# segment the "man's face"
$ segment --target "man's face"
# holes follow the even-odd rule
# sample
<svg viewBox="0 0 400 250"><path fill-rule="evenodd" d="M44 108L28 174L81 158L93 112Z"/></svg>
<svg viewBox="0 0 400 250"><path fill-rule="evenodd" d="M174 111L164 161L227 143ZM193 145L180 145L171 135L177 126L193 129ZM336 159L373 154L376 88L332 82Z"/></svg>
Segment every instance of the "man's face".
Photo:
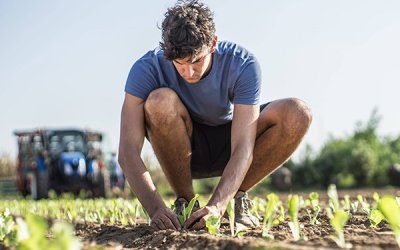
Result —
<svg viewBox="0 0 400 250"><path fill-rule="evenodd" d="M194 84L201 80L204 75L207 74L211 67L212 62L212 58L211 47L206 49L202 49L204 50L196 56L191 58L189 57L178 59L173 60L173 63L178 72L184 80L190 84Z"/></svg>

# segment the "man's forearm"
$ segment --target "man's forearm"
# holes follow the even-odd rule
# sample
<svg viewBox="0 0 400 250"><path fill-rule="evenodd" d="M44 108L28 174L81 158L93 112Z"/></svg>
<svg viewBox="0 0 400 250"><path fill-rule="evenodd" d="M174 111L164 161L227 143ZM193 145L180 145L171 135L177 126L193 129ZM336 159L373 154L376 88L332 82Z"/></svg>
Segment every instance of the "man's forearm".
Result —
<svg viewBox="0 0 400 250"><path fill-rule="evenodd" d="M120 157L123 159L120 163L124 171L124 173L129 184L141 203L147 211L151 217L158 208L165 206L165 205L161 197L158 193L149 173L139 155L135 157L126 158Z"/></svg>
<svg viewBox="0 0 400 250"><path fill-rule="evenodd" d="M252 155L246 154L233 154L227 165L225 169L218 185L211 198L208 203L208 205L215 206L219 209L220 213L224 213L228 203L234 196L238 190L240 186L243 181L252 161Z"/></svg>

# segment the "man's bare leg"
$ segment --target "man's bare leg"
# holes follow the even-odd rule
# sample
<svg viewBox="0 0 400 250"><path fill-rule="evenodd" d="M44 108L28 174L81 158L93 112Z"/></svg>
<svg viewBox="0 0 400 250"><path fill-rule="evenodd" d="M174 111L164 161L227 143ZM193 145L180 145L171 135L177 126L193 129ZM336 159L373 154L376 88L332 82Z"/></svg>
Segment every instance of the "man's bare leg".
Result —
<svg viewBox="0 0 400 250"><path fill-rule="evenodd" d="M147 131L153 148L159 162L172 188L178 197L183 197L187 200L191 200L194 196L190 166L191 158L191 145L192 123L188 111L174 91L167 88L161 88L151 92L145 103L144 107Z"/></svg>
<svg viewBox="0 0 400 250"><path fill-rule="evenodd" d="M249 169L239 190L247 191L267 176L287 160L298 146L309 127L312 119L311 113L307 105L302 100L291 98L272 101L261 113L258 121L256 142L253 154L253 160Z"/></svg>

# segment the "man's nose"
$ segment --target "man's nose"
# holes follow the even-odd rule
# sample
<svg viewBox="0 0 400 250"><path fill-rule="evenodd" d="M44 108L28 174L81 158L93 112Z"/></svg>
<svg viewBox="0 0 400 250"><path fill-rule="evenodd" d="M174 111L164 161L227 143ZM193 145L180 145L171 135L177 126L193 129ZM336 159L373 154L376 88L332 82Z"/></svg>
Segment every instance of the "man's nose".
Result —
<svg viewBox="0 0 400 250"><path fill-rule="evenodd" d="M192 65L187 65L184 69L184 76L189 77L189 78L193 76L194 72L194 69Z"/></svg>

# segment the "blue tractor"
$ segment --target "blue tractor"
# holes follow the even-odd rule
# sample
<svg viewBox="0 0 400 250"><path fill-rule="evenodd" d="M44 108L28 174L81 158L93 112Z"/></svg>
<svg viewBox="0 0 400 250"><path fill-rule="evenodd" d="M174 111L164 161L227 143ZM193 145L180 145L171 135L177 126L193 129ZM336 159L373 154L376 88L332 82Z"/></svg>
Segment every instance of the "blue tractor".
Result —
<svg viewBox="0 0 400 250"><path fill-rule="evenodd" d="M63 192L69 192L77 194L82 190L86 190L90 192L93 197L106 197L104 174L105 168L103 163L102 144L103 135L99 132L79 129L35 129L33 130L23 130L14 132L18 140L17 188L24 196L31 194L33 199L38 199L47 198L50 188L59 194Z"/></svg>

